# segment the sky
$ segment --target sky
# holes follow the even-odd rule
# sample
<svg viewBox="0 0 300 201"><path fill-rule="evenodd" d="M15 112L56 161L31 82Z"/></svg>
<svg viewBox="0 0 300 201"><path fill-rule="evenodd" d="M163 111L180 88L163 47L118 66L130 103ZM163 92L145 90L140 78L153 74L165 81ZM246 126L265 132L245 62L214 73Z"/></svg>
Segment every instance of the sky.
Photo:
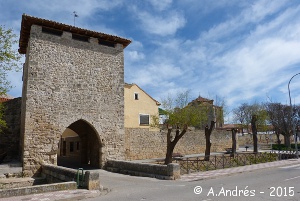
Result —
<svg viewBox="0 0 300 201"><path fill-rule="evenodd" d="M125 74L124 81L128 83L135 83L155 99L161 101L169 95L174 95L189 90L192 99L202 96L213 100L217 96L226 101L226 107L229 112L243 103L251 103L269 101L289 104L288 82L295 74L300 73L300 0L161 0L53 0L49 1L37 0L0 0L0 24L13 29L19 39L21 19L23 13L33 16L67 24L74 25L74 10L78 16L75 20L75 26L122 37L129 39L133 42L124 50L125 54ZM22 72L8 74L14 87L9 91L10 95L17 97L21 96L22 86ZM294 77L289 85L293 104L300 104L300 75Z"/></svg>

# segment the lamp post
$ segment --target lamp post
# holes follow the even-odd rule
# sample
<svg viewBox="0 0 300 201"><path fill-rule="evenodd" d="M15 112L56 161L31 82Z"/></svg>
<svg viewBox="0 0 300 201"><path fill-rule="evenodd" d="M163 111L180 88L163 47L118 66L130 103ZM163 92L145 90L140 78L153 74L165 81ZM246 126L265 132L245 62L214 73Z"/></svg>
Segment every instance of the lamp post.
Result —
<svg viewBox="0 0 300 201"><path fill-rule="evenodd" d="M292 131L293 132L295 144L296 154L297 160L299 157L299 156L297 144L297 136L295 132L295 125L293 121L293 111L291 97L290 92L290 88L289 86L292 79L296 76L300 74L300 73L298 73L293 76L292 77L289 81L288 86L289 95L291 115Z"/></svg>

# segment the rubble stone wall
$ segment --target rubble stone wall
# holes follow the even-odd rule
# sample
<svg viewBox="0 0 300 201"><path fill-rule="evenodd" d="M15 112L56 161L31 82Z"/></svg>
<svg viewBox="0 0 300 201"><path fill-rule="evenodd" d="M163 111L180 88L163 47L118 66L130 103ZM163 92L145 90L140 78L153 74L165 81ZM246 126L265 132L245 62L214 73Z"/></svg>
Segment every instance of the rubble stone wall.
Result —
<svg viewBox="0 0 300 201"><path fill-rule="evenodd" d="M162 130L152 131L148 129L138 128L125 128L125 149L126 159L129 160L147 159L156 158L161 158L165 157L166 152L167 138L167 132ZM179 153L183 155L203 153L205 152L205 137L204 130L192 130L194 131L189 131L181 138L176 146L175 145L174 153ZM232 145L231 132L225 131L214 130L211 136L211 152L224 152L226 148L231 148Z"/></svg>
<svg viewBox="0 0 300 201"><path fill-rule="evenodd" d="M21 111L21 98L17 98L10 100L3 103L4 107L5 107L4 112L4 120L5 120L7 124L7 128L3 129L3 130L0 134L0 151L4 151L8 154L4 160L4 161L8 161L14 159L19 159L20 153L20 133Z"/></svg>
<svg viewBox="0 0 300 201"><path fill-rule="evenodd" d="M97 134L96 138L100 147L98 156L101 157L99 167L104 166L106 159L124 159L124 58L123 47L120 43L114 47L110 47L99 44L97 38L90 38L89 41L82 41L72 38L72 33L63 31L62 36L53 35L49 33L44 33L41 26L32 25L27 50L23 76L22 115L21 129L23 146L22 159L23 157L23 172L30 176L40 172L41 168L41 164L57 164L57 152L60 136L67 127L78 120L83 120L89 124L91 128L95 130Z"/></svg>

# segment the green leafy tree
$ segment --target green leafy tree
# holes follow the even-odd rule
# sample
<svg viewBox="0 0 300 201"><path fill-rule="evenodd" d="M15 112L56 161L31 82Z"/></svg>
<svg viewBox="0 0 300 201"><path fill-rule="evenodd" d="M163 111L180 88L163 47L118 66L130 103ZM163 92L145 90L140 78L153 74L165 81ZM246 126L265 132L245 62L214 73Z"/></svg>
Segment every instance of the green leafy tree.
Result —
<svg viewBox="0 0 300 201"><path fill-rule="evenodd" d="M8 74L9 71L18 70L20 70L19 69L18 65L20 60L20 56L17 51L13 48L13 45L17 43L16 35L14 34L12 29L5 29L5 27L0 25L0 96L4 96L11 87L11 83L10 83L7 78ZM3 119L4 106L0 102L0 131L7 125Z"/></svg>
<svg viewBox="0 0 300 201"><path fill-rule="evenodd" d="M169 96L165 99L161 101L163 110L164 110L164 114L168 117L167 121L164 124L164 128L167 129L167 148L165 160L165 164L168 164L172 162L172 157L174 149L179 140L185 135L188 131L189 126L197 125L199 122L203 121L203 113L200 109L194 108L198 106L193 107L187 106L190 100L189 95L189 91L184 91L186 92L178 93L175 97Z"/></svg>

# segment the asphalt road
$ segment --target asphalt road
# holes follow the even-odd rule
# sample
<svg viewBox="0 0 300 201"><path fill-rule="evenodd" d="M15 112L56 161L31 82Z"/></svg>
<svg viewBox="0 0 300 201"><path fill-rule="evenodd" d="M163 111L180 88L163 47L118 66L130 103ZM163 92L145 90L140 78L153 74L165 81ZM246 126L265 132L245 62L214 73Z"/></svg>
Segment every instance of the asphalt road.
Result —
<svg viewBox="0 0 300 201"><path fill-rule="evenodd" d="M122 175L105 172L100 173L101 177L102 185L109 188L111 190L105 195L90 199L85 199L91 201L119 201L130 201L148 201L152 200L175 201L189 200L206 201L216 201L220 200L224 201L229 200L246 201L271 200L269 201L282 200L300 201L300 164L296 165L259 170L227 176L218 177L218 178L194 181L167 181L148 178L135 177L126 175Z"/></svg>

